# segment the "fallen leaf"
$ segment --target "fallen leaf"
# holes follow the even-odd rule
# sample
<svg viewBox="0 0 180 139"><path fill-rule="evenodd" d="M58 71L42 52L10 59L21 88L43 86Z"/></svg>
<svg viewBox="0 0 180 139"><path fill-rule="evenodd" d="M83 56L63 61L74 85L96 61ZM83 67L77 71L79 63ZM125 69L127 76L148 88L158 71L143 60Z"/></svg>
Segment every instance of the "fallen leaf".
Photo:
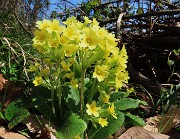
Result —
<svg viewBox="0 0 180 139"><path fill-rule="evenodd" d="M1 127L0 130L0 138L7 139L28 139L28 137L26 137L18 133L12 132L7 130L3 127Z"/></svg>
<svg viewBox="0 0 180 139"><path fill-rule="evenodd" d="M57 127L56 127L53 125L52 124L50 125L48 120L41 116L36 115L32 115L28 117L24 120L21 122L24 124L28 127L29 131L33 133L38 133L38 138L41 139L46 139L46 138L48 139L50 137L52 139L58 139L52 134L56 132Z"/></svg>
<svg viewBox="0 0 180 139"><path fill-rule="evenodd" d="M175 127L175 125L179 123L180 121L180 107L176 106L175 107L170 109L168 112L168 113L152 117L148 118L145 126L144 127L146 130L155 132L160 133L162 133L167 134L171 129Z"/></svg>
<svg viewBox="0 0 180 139"><path fill-rule="evenodd" d="M2 74L0 74L0 91L2 91L2 89L3 89L5 84L7 80L4 78Z"/></svg>
<svg viewBox="0 0 180 139"><path fill-rule="evenodd" d="M134 126L136 127L133 127L129 129L118 138L119 139L169 139L170 137L166 135L162 134L149 131L146 130L142 127Z"/></svg>

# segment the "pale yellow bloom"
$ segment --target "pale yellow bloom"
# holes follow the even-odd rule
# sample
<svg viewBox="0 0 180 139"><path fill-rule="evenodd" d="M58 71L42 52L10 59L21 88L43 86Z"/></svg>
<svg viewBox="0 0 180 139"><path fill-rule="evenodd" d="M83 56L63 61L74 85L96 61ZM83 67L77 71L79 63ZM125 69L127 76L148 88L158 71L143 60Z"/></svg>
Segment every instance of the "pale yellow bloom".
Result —
<svg viewBox="0 0 180 139"><path fill-rule="evenodd" d="M40 71L40 75L43 76L47 76L50 72L49 68L45 68L47 69L43 69Z"/></svg>
<svg viewBox="0 0 180 139"><path fill-rule="evenodd" d="M68 25L70 25L77 22L76 17L72 16L73 17L69 17L65 22L64 20L63 24Z"/></svg>
<svg viewBox="0 0 180 139"><path fill-rule="evenodd" d="M102 118L100 117L98 121L101 126L104 127L108 125L108 123L107 118Z"/></svg>
<svg viewBox="0 0 180 139"><path fill-rule="evenodd" d="M51 21L50 20L46 20L46 19L42 21L37 21L36 24L38 25L36 25L40 30L44 30L44 29L48 28L51 23Z"/></svg>
<svg viewBox="0 0 180 139"><path fill-rule="evenodd" d="M105 65L99 66L99 65L95 67L95 70L93 74L93 78L97 78L100 83L102 81L109 76L108 75L107 68L109 68Z"/></svg>
<svg viewBox="0 0 180 139"><path fill-rule="evenodd" d="M92 22L88 17L84 16L84 21L85 19L84 24L86 25L91 23Z"/></svg>
<svg viewBox="0 0 180 139"><path fill-rule="evenodd" d="M30 65L28 71L33 72L38 70L40 65L39 63L35 63L35 65Z"/></svg>
<svg viewBox="0 0 180 139"><path fill-rule="evenodd" d="M75 136L74 139L81 139L80 136Z"/></svg>
<svg viewBox="0 0 180 139"><path fill-rule="evenodd" d="M78 39L79 35L79 31L77 27L73 25L69 25L71 26L66 26L68 27L64 30L63 34L70 40L73 40Z"/></svg>
<svg viewBox="0 0 180 139"><path fill-rule="evenodd" d="M90 104L86 104L86 106L88 109L86 111L88 115L94 115L95 117L99 117L99 112L98 111L102 108L100 107L96 107L96 101L93 101L92 104L88 105Z"/></svg>
<svg viewBox="0 0 180 139"><path fill-rule="evenodd" d="M97 36L101 38L104 38L108 33L106 29L105 28L101 28L97 30ZM104 40L102 41L107 41L105 40Z"/></svg>
<svg viewBox="0 0 180 139"><path fill-rule="evenodd" d="M123 82L126 83L128 82L129 77L128 72L124 70L125 71L121 71L119 68L119 71L116 75L115 81L116 83L116 88L121 88L123 86Z"/></svg>
<svg viewBox="0 0 180 139"><path fill-rule="evenodd" d="M65 74L65 77L70 78L72 78L74 76L74 72L70 72L70 73Z"/></svg>
<svg viewBox="0 0 180 139"><path fill-rule="evenodd" d="M94 26L98 26L99 28L99 24L98 21L94 18L93 17L92 25Z"/></svg>
<svg viewBox="0 0 180 139"><path fill-rule="evenodd" d="M46 30L43 30L39 31L41 30L36 30L34 34L35 34L35 39L40 42L45 42L49 40L51 36Z"/></svg>
<svg viewBox="0 0 180 139"><path fill-rule="evenodd" d="M108 110L111 115L116 119L117 119L117 117L115 111L114 103L112 103L111 106L108 107Z"/></svg>
<svg viewBox="0 0 180 139"><path fill-rule="evenodd" d="M78 45L74 44L71 44L67 45L63 47L65 54L65 56L69 57L73 55L73 53L77 51L78 49Z"/></svg>
<svg viewBox="0 0 180 139"><path fill-rule="evenodd" d="M80 47L85 48L87 47L88 48L91 50L95 49L99 43L99 39L96 33L96 31L89 28L88 28L84 29L84 31L85 32L82 36L82 39L80 43Z"/></svg>
<svg viewBox="0 0 180 139"><path fill-rule="evenodd" d="M70 71L70 67L72 64L68 62L67 64L65 61L62 61L61 63L63 70L68 71Z"/></svg>
<svg viewBox="0 0 180 139"><path fill-rule="evenodd" d="M69 37L67 37L63 34L62 34L59 39L59 43L62 45L65 45L69 43L71 41L67 38Z"/></svg>
<svg viewBox="0 0 180 139"><path fill-rule="evenodd" d="M56 19L52 19L54 20L50 23L48 29L47 27L48 32L52 33L53 31L58 33L62 32L61 25L60 27L60 22Z"/></svg>
<svg viewBox="0 0 180 139"><path fill-rule="evenodd" d="M58 47L59 46L60 38L58 35L56 38L51 38L50 41L50 46L53 47Z"/></svg>
<svg viewBox="0 0 180 139"><path fill-rule="evenodd" d="M106 94L105 92L101 92L100 94L101 100L102 98L103 103L109 103L110 95Z"/></svg>
<svg viewBox="0 0 180 139"><path fill-rule="evenodd" d="M42 84L42 80L43 82L42 77L38 77L40 76L36 77L35 78L34 82L33 80L34 86L40 86L38 85Z"/></svg>
<svg viewBox="0 0 180 139"><path fill-rule="evenodd" d="M78 87L78 79L75 79L73 78L70 83L71 83L72 86L76 88Z"/></svg>

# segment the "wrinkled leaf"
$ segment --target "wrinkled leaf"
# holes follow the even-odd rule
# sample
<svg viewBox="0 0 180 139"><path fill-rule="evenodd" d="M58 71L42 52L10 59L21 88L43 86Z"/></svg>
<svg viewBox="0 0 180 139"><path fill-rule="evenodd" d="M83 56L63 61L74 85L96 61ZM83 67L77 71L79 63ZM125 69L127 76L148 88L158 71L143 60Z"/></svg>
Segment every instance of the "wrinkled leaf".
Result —
<svg viewBox="0 0 180 139"><path fill-rule="evenodd" d="M92 135L91 135L90 139L105 139L114 133L123 125L124 121L125 117L124 119L124 114L121 112L117 112L117 119L114 119L114 118L109 121L108 126L102 128L101 126L99 129L95 129L92 131L91 132Z"/></svg>
<svg viewBox="0 0 180 139"><path fill-rule="evenodd" d="M18 124L23 120L30 115L29 111L25 109L20 109L18 112L18 113L12 120L8 125L8 128L11 129Z"/></svg>
<svg viewBox="0 0 180 139"><path fill-rule="evenodd" d="M17 107L15 102L11 102L8 106L5 111L5 118L9 121L11 121L17 112L18 111L18 107Z"/></svg>
<svg viewBox="0 0 180 139"><path fill-rule="evenodd" d="M77 136L81 134L86 130L87 126L86 122L84 120L80 119L81 118L77 115L73 113L71 113L73 114L66 119L65 120L64 124L63 124L58 133L62 133L65 139L72 139L76 136Z"/></svg>
<svg viewBox="0 0 180 139"><path fill-rule="evenodd" d="M132 125L140 126L144 126L145 124L144 120L141 118L132 114L129 113L124 115L129 118L128 119L128 121L127 119L128 123L130 123Z"/></svg>
<svg viewBox="0 0 180 139"><path fill-rule="evenodd" d="M139 104L141 101L130 98L126 98L122 99L114 103L116 107L117 110L125 110L129 109L138 108L139 106Z"/></svg>

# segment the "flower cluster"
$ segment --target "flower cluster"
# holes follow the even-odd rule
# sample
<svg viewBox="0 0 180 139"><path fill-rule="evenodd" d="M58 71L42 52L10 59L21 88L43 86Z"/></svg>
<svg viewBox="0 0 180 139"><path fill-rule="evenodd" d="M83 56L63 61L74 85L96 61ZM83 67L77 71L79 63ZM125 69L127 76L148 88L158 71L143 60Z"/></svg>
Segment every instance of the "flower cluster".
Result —
<svg viewBox="0 0 180 139"><path fill-rule="evenodd" d="M98 81L97 86L105 85L110 88L116 90L120 89L123 85L123 83L127 83L129 78L128 73L126 70L127 66L127 59L128 59L125 47L123 46L121 50L117 47L117 40L113 34L109 33L105 28L101 28L98 23L95 19L91 20L84 16L84 22L82 23L76 20L74 16L66 20L65 22L61 23L57 19L51 20L45 20L37 22L37 27L38 29L34 32L35 36L33 40L33 47L40 53L41 61L38 61L35 65L31 65L29 71L34 72L36 77L33 82L35 86L42 85L52 89L52 85L56 89L58 85L62 87L67 85L80 90L83 96L83 89L81 89L84 85L84 79L88 77L93 80L93 79ZM105 113L109 113L112 117L116 118L115 108L114 104L109 102L110 97L110 93L103 89L99 89L100 96L99 107L95 105L97 105L95 100L90 103L82 101L80 102L84 102L87 109L86 111L88 115L97 118L98 122L102 127L107 126L108 123L107 118ZM88 72L90 68L92 72Z"/></svg>

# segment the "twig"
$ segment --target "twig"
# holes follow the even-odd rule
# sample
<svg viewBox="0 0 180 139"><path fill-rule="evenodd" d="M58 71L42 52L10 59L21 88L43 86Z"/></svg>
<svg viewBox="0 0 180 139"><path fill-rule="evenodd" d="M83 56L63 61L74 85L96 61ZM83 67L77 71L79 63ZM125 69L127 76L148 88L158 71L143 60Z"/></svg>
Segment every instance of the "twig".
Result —
<svg viewBox="0 0 180 139"><path fill-rule="evenodd" d="M23 29L29 36L32 40L33 38L30 32L27 31L27 30L23 25L19 19L17 13L15 12L14 16L16 20L17 20L19 24Z"/></svg>
<svg viewBox="0 0 180 139"><path fill-rule="evenodd" d="M66 2L72 5L81 12L85 15L87 16L87 14L82 10L74 4L66 0L63 0Z"/></svg>
<svg viewBox="0 0 180 139"><path fill-rule="evenodd" d="M121 21L124 14L125 13L121 13L118 18L117 22L117 26L116 31L117 39L121 40L119 39L121 39L121 35L120 31Z"/></svg>
<svg viewBox="0 0 180 139"><path fill-rule="evenodd" d="M169 10L159 11L155 12L157 11L142 13L144 14L139 14L133 15L123 16L122 20L123 18L123 20L126 19L130 19L143 17L154 16L167 15L171 15L180 14L180 9L176 9L174 10ZM112 19L104 21L97 20L100 22L101 22L102 25L113 22L117 21L117 18L112 18Z"/></svg>

